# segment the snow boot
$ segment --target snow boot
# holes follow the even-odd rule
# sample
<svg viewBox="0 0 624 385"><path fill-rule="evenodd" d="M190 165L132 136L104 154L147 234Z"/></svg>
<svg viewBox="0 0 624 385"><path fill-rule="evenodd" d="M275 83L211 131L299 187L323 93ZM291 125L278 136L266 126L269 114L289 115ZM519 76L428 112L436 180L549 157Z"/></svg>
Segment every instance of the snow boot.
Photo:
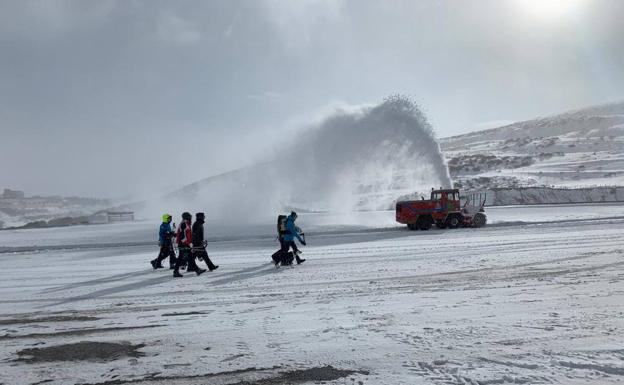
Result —
<svg viewBox="0 0 624 385"><path fill-rule="evenodd" d="M219 268L219 265L214 265L208 269L210 270L208 271L213 271Z"/></svg>
<svg viewBox="0 0 624 385"><path fill-rule="evenodd" d="M204 273L205 272L207 271L204 269L199 268L196 270L195 271L197 275L198 276Z"/></svg>
<svg viewBox="0 0 624 385"><path fill-rule="evenodd" d="M156 269L163 268L163 267L159 262L158 264L158 260L151 260L150 262L153 268Z"/></svg>
<svg viewBox="0 0 624 385"><path fill-rule="evenodd" d="M307 260L305 259L300 258L298 254L297 253L296 258L297 265L301 264Z"/></svg>
<svg viewBox="0 0 624 385"><path fill-rule="evenodd" d="M183 275L179 273L180 272L176 270L175 272L174 270L173 276L174 278L179 277L183 277Z"/></svg>

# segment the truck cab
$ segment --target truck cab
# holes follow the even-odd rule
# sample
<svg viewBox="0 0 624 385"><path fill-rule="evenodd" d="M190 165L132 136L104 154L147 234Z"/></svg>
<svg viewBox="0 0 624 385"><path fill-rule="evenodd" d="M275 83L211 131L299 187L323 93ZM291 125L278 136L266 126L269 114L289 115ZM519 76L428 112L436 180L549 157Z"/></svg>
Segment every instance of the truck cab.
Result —
<svg viewBox="0 0 624 385"><path fill-rule="evenodd" d="M444 190L432 190L430 200L433 201L438 202L436 205L436 210L441 211L460 211L460 197L458 189L446 189Z"/></svg>

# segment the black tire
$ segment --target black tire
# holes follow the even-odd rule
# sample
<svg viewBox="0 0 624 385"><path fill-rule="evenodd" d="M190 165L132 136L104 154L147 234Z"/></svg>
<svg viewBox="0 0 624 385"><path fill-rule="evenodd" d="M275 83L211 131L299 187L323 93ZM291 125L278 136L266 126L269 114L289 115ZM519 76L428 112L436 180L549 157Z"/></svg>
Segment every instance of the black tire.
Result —
<svg viewBox="0 0 624 385"><path fill-rule="evenodd" d="M436 227L440 229L446 229L446 227L447 227L445 222L443 221L436 221Z"/></svg>
<svg viewBox="0 0 624 385"><path fill-rule="evenodd" d="M461 224L461 219L459 216L455 215L450 215L452 216L448 216L446 220L446 226L450 229L454 229L458 228Z"/></svg>
<svg viewBox="0 0 624 385"><path fill-rule="evenodd" d="M431 229L432 225L433 225L433 221L430 217L424 216L420 216L416 222L416 226L421 230L425 231Z"/></svg>
<svg viewBox="0 0 624 385"><path fill-rule="evenodd" d="M411 224L407 224L408 229L414 231L418 229L417 225L413 223L409 223Z"/></svg>
<svg viewBox="0 0 624 385"><path fill-rule="evenodd" d="M472 221L473 227L477 228L485 226L487 222L487 217L482 213L476 213L474 216Z"/></svg>

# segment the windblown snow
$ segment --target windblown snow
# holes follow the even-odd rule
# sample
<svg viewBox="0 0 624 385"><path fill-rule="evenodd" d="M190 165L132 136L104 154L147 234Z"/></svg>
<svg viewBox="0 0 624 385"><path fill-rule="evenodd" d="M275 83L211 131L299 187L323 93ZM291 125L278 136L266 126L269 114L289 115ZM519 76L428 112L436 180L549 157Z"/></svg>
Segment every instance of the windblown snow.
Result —
<svg viewBox="0 0 624 385"><path fill-rule="evenodd" d="M451 187L451 182L447 166L431 127L421 110L407 98L397 96L388 98L380 105L363 107L353 111L337 111L318 124L302 132L293 133L292 138L280 147L271 161L206 179L188 186L147 207L165 207L183 210L201 209L218 217L255 217L273 214L277 211L292 208L304 211L350 212L360 210L388 209L399 196L416 191L427 191L433 186Z"/></svg>

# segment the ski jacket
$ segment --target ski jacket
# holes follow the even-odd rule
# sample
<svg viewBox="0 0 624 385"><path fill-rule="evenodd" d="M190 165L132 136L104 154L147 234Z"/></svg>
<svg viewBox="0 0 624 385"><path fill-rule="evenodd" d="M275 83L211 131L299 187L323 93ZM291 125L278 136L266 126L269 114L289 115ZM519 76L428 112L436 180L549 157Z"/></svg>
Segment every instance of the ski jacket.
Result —
<svg viewBox="0 0 624 385"><path fill-rule="evenodd" d="M204 242L204 228L203 223L198 222L194 222L192 226L192 242L195 247L202 247Z"/></svg>
<svg viewBox="0 0 624 385"><path fill-rule="evenodd" d="M164 222L160 225L159 234L159 242L160 246L171 246L172 242L172 237L175 233L172 231L170 223Z"/></svg>
<svg viewBox="0 0 624 385"><path fill-rule="evenodd" d="M302 238L300 236L295 225L295 221L293 217L289 215L286 221L286 232L284 235L284 241L289 242L294 241L295 237L301 242L303 242Z"/></svg>
<svg viewBox="0 0 624 385"><path fill-rule="evenodd" d="M176 236L178 247L190 247L192 243L192 237L191 222L186 220L179 225Z"/></svg>

